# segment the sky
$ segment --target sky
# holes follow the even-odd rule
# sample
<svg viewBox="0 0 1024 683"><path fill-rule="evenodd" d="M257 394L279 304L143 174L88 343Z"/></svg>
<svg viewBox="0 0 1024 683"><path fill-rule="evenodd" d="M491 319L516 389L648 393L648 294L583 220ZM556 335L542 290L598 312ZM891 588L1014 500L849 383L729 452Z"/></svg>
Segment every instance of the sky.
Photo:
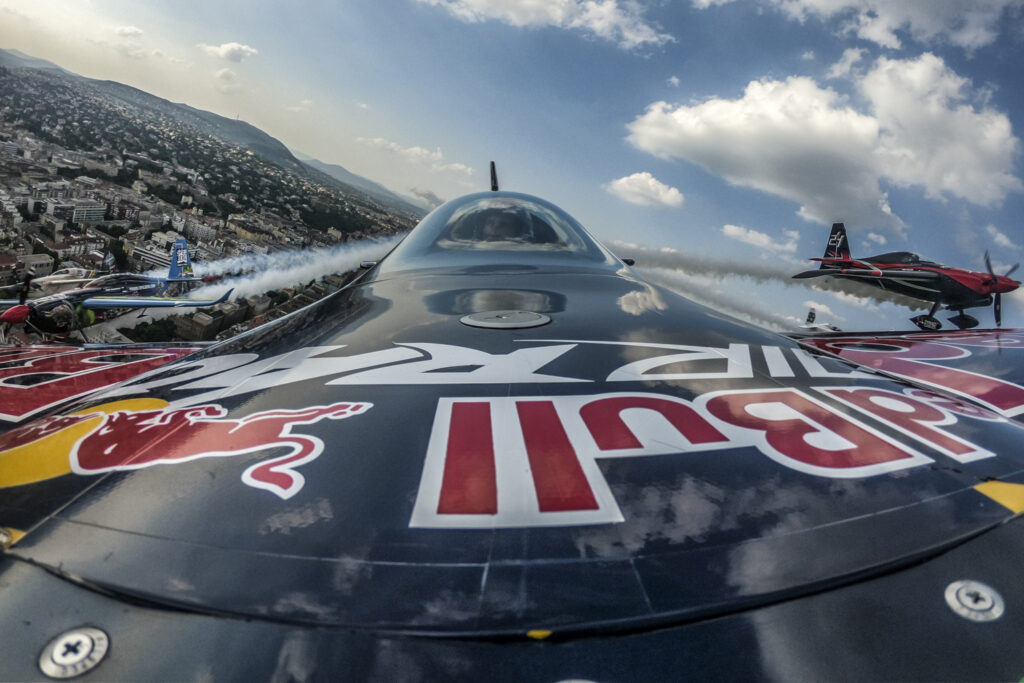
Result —
<svg viewBox="0 0 1024 683"><path fill-rule="evenodd" d="M946 264L983 270L986 249L1000 274L1024 258L1024 175L1019 134L1024 125L1024 0L374 0L222 1L0 0L0 46L48 60L83 76L120 81L165 98L248 121L279 139L292 150L348 169L410 196L447 199L489 187L488 161L497 161L501 188L535 194L564 207L621 256L634 256L649 276L767 326L790 327L816 306L819 318L849 330L911 329L909 309L856 292L808 287L821 281L791 281L790 275L813 266L807 259L822 254L831 222L845 221L855 257L906 249ZM1024 327L1024 294L1004 298L1005 324ZM970 309L986 328L994 323L990 309Z"/></svg>

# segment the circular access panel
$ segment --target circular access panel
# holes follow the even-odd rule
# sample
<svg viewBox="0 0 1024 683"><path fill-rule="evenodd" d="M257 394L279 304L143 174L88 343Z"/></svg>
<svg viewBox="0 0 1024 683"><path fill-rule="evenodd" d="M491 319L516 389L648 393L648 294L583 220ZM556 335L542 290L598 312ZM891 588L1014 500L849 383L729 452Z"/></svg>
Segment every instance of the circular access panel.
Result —
<svg viewBox="0 0 1024 683"><path fill-rule="evenodd" d="M471 314L460 319L461 323L470 326L484 328L506 329L527 328L540 326L550 322L551 318L543 314L530 311L516 310L498 310Z"/></svg>

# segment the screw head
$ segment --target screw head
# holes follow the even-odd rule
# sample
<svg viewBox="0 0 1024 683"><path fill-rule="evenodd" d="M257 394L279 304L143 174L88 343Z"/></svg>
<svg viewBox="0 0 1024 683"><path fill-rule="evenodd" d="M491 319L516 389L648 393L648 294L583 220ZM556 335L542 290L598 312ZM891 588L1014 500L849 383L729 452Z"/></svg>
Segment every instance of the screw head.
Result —
<svg viewBox="0 0 1024 683"><path fill-rule="evenodd" d="M1005 604L999 593L994 589L980 582L969 580L960 580L952 583L945 589L945 599L950 608L959 615L971 621L980 622L992 621L1000 618L1005 610Z"/></svg>
<svg viewBox="0 0 1024 683"><path fill-rule="evenodd" d="M39 659L40 670L48 677L58 679L72 678L95 668L105 656L109 648L109 639L105 631L92 627L81 627L62 633L52 640L44 647Z"/></svg>

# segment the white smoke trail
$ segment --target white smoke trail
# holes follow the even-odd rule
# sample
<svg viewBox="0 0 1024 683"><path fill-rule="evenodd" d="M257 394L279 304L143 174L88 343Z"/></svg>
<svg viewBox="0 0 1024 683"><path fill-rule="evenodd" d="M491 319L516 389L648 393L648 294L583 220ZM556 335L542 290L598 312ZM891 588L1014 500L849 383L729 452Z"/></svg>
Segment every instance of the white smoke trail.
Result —
<svg viewBox="0 0 1024 683"><path fill-rule="evenodd" d="M343 244L328 248L245 255L206 262L196 262L193 266L196 277L242 272L246 273L194 289L186 296L196 299L216 299L232 288L231 299L262 294L268 291L302 285L334 273L346 273L357 269L362 262L380 260L402 236L400 235L382 240L362 240ZM191 314L203 309L190 307L182 308L148 308L127 313L115 319L88 327L86 333L90 340L99 341L106 336L112 336L119 328L133 328L145 322L152 322L174 316ZM161 277L166 275L165 271L153 271L150 275Z"/></svg>
<svg viewBox="0 0 1024 683"><path fill-rule="evenodd" d="M843 293L879 303L891 303L914 310L925 309L929 306L918 300L887 291L856 281L827 277L794 279L793 275L800 270L808 270L816 267L809 262L806 268L786 261L760 262L720 259L698 254L688 254L674 250L662 250L630 244L613 244L613 250L622 255L634 258L638 267L647 267L681 272L686 275L701 275L720 279L733 275L745 277L758 282L775 282L792 287L802 287L820 291Z"/></svg>
<svg viewBox="0 0 1024 683"><path fill-rule="evenodd" d="M342 244L327 248L244 255L210 262L196 262L193 267L196 277L244 272L241 276L231 277L196 289L189 293L189 298L216 298L233 288L232 299L261 294L268 291L302 285L330 274L356 270L362 262L380 260L401 237L394 237L386 240L364 240Z"/></svg>
<svg viewBox="0 0 1024 683"><path fill-rule="evenodd" d="M731 296L708 286L707 278L702 276L691 276L680 270L653 267L639 268L642 275L649 281L681 294L694 302L704 305L750 323L776 331L790 331L799 329L799 321L791 316L787 316L770 312L740 296Z"/></svg>

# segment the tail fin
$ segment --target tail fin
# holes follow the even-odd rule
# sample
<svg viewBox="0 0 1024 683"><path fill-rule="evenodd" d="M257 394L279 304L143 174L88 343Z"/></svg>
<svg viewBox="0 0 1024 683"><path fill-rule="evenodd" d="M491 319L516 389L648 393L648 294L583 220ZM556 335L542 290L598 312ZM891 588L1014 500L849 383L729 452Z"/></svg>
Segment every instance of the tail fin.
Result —
<svg viewBox="0 0 1024 683"><path fill-rule="evenodd" d="M851 254L844 224L842 223L833 223L832 228L824 254L824 258L842 258L847 259L851 258ZM826 263L822 262L820 267L825 269Z"/></svg>
<svg viewBox="0 0 1024 683"><path fill-rule="evenodd" d="M186 239L179 239L175 243L172 250L171 261L167 277L168 281L174 281L189 280L193 279L193 271Z"/></svg>

